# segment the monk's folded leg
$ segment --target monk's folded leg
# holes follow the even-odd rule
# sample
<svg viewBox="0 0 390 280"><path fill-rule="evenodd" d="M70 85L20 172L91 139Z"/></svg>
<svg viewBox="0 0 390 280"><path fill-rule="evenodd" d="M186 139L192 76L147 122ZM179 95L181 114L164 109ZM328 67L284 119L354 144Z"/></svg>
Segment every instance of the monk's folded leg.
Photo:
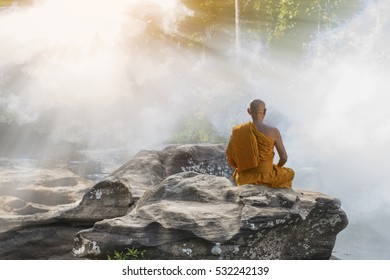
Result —
<svg viewBox="0 0 390 280"><path fill-rule="evenodd" d="M295 174L294 170L290 168L284 167L280 167L275 165L274 168L274 177L271 186L277 188L292 188L292 182L294 178Z"/></svg>
<svg viewBox="0 0 390 280"><path fill-rule="evenodd" d="M280 185L281 186L285 185L287 187L292 188L292 182L295 176L295 173L293 169L285 167L283 167L283 174Z"/></svg>

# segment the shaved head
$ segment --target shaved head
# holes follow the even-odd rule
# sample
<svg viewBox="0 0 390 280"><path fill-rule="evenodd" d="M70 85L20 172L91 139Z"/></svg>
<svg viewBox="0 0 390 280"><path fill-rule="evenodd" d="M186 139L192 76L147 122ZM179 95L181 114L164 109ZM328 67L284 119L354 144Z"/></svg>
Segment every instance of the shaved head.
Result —
<svg viewBox="0 0 390 280"><path fill-rule="evenodd" d="M257 114L259 112L263 111L265 108L265 102L259 99L255 99L251 101L249 105L249 108L252 114Z"/></svg>

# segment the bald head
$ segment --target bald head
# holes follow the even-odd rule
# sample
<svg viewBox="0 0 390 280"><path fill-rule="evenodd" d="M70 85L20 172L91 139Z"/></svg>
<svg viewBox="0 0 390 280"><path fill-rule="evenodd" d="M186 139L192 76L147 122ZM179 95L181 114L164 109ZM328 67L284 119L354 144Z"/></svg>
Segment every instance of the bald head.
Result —
<svg viewBox="0 0 390 280"><path fill-rule="evenodd" d="M249 105L248 112L251 115L253 119L256 119L260 116L259 113L263 113L262 116L263 118L265 114L265 102L259 99L255 99L251 101Z"/></svg>
<svg viewBox="0 0 390 280"><path fill-rule="evenodd" d="M255 99L251 101L249 105L250 110L254 113L262 111L265 107L265 105L264 101L263 101L259 99Z"/></svg>

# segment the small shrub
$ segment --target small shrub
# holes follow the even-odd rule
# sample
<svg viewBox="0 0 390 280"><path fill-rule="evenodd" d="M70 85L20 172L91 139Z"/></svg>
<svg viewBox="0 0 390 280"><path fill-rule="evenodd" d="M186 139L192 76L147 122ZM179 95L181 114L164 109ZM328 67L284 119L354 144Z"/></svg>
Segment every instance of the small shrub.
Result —
<svg viewBox="0 0 390 280"><path fill-rule="evenodd" d="M142 250L142 251L135 248L127 248L126 250L118 252L119 251L114 251L114 255L112 256L108 256L108 260L135 260L144 259L146 250Z"/></svg>

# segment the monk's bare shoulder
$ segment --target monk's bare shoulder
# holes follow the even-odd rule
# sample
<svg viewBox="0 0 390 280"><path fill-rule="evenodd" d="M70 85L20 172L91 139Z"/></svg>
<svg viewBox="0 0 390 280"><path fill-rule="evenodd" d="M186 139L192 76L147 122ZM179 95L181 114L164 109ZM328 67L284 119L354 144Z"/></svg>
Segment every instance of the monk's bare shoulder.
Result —
<svg viewBox="0 0 390 280"><path fill-rule="evenodd" d="M263 129L264 131L263 132L267 135L275 139L276 141L276 139L280 138L280 134L279 130L275 127L274 127L267 125L264 124Z"/></svg>

